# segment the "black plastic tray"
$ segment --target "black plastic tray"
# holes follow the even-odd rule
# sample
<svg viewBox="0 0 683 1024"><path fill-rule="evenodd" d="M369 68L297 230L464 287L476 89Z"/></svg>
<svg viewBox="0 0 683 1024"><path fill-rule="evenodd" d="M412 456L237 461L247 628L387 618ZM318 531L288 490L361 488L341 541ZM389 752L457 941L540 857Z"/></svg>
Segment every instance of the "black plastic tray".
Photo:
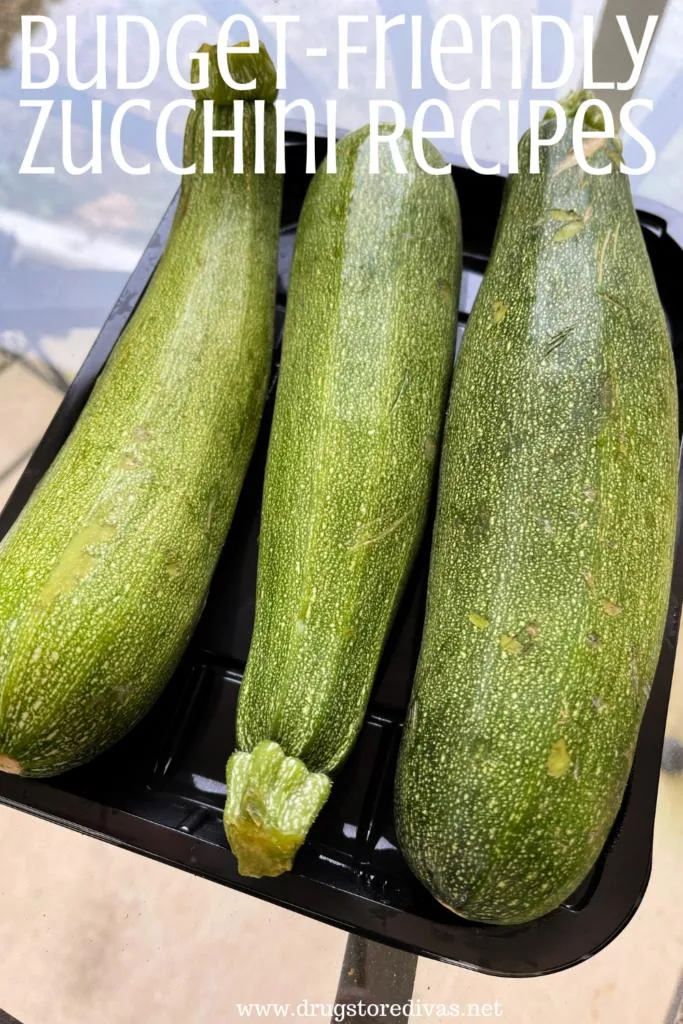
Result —
<svg viewBox="0 0 683 1024"><path fill-rule="evenodd" d="M659 769L683 588L683 551L679 540L666 635L622 810L599 862L579 891L558 910L533 924L506 927L482 926L459 919L437 904L412 876L397 849L392 818L392 797L395 760L420 640L425 591L428 544L425 540L389 641L360 737L290 874L276 879L241 879L225 841L221 820L226 759L233 747L235 706L253 621L259 507L273 393L272 387L260 439L202 620L179 669L152 713L121 743L88 766L46 782L0 774L1 801L363 935L421 954L501 976L535 976L563 969L593 955L618 934L636 910L648 883ZM171 222L172 206L154 236L0 518L0 536L10 527L72 428L99 373L142 294L163 249ZM489 254L502 194L502 181L455 168L454 173L463 215L465 258L459 332L466 320ZM659 220L643 216L644 233L670 325L680 382L683 378L683 328L679 287L683 277L683 254ZM308 182L301 140L289 145L282 225L277 335L281 330L295 227Z"/></svg>

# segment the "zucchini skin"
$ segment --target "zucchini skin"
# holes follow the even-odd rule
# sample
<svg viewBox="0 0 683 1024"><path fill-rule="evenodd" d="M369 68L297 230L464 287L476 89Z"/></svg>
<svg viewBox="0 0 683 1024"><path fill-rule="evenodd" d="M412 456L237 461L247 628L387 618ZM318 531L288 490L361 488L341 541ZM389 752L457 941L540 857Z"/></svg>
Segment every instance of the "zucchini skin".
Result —
<svg viewBox="0 0 683 1024"><path fill-rule="evenodd" d="M414 872L439 901L463 917L498 924L525 923L554 909L580 884L599 855L620 807L662 640L671 578L676 516L678 443L676 382L670 340L625 174L583 175L572 156L570 122L562 142L543 150L541 174L530 175L528 136L520 144L520 174L510 178L492 257L474 307L456 365L445 432L423 643L398 764L395 809L399 844ZM618 143L610 139L588 157L595 167L618 161Z"/></svg>
<svg viewBox="0 0 683 1024"><path fill-rule="evenodd" d="M169 679L196 625L230 523L259 427L271 364L282 180L273 173L253 175L255 124L253 103L244 104L244 174L233 174L233 140L214 141L215 173L203 174L204 121L201 107L189 116L185 155L198 159L198 173L184 178L180 202L168 244L147 291L114 350L73 432L0 549L0 768L25 775L52 775L85 762L120 738L145 714ZM275 168L275 110L265 107L266 168ZM235 120L232 104L214 108L214 128L229 129Z"/></svg>
<svg viewBox="0 0 683 1024"><path fill-rule="evenodd" d="M400 145L408 173L400 175L380 146L380 174L370 174L368 128L347 136L338 146L336 176L320 168L309 189L299 223L285 326L282 360L266 474L261 525L255 628L238 706L237 735L239 751L229 763L226 831L243 873L276 874L287 868L329 791L329 777L346 760L360 728L385 638L423 531L452 366L461 264L461 234L458 202L450 176L430 176L418 167L407 138ZM298 777L310 795L298 795L302 815L284 828L273 810L281 783L273 780L284 753L287 785L297 759L308 771ZM269 780L263 785L248 781L253 750ZM287 847L284 858L275 857L273 847Z"/></svg>

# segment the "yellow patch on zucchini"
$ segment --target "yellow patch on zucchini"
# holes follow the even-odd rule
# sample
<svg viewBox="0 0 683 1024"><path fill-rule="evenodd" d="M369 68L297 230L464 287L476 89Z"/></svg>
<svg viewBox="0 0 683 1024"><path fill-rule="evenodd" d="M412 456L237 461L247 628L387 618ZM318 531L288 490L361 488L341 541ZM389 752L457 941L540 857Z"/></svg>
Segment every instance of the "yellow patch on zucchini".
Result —
<svg viewBox="0 0 683 1024"><path fill-rule="evenodd" d="M572 209L568 210L560 208L553 208L550 212L550 216L552 220L570 222L579 220L580 218L576 211Z"/></svg>
<svg viewBox="0 0 683 1024"><path fill-rule="evenodd" d="M568 221L554 233L552 238L553 242L558 242L571 239L581 233L584 229L585 225L582 219Z"/></svg>
<svg viewBox="0 0 683 1024"><path fill-rule="evenodd" d="M105 519L98 519L88 523L72 538L59 562L48 579L37 601L43 607L47 607L58 597L69 593L92 572L102 552L100 549L115 539L118 531L116 526Z"/></svg>
<svg viewBox="0 0 683 1024"><path fill-rule="evenodd" d="M546 763L546 767L548 774L555 778L561 778L567 774L572 764L568 749L565 741L562 737L552 743Z"/></svg>
<svg viewBox="0 0 683 1024"><path fill-rule="evenodd" d="M500 645L503 651L508 654L519 654L522 650L522 644L513 636L505 634L500 637Z"/></svg>
<svg viewBox="0 0 683 1024"><path fill-rule="evenodd" d="M504 320L509 308L505 302L501 300L495 300L493 303L493 317L494 323L499 324Z"/></svg>

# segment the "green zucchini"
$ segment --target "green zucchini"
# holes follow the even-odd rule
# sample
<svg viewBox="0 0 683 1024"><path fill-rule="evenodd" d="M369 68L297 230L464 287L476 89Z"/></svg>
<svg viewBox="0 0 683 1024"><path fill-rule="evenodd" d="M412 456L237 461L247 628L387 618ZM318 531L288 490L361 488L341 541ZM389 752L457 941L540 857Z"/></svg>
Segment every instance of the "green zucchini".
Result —
<svg viewBox="0 0 683 1024"><path fill-rule="evenodd" d="M398 174L383 144L378 175L369 171L370 138L366 127L346 137L338 146L336 175L321 167L311 184L300 219L288 301L282 360L267 467L261 526L255 628L238 706L237 747L227 766L226 833L243 875L277 875L287 870L330 790L330 777L346 758L359 731L387 631L423 530L452 365L461 258L459 210L451 176L431 176L417 166L408 137L399 143L408 173ZM432 146L428 159L441 163Z"/></svg>
<svg viewBox="0 0 683 1024"><path fill-rule="evenodd" d="M120 738L145 714L171 675L201 612L215 565L226 536L259 428L271 362L282 180L275 175L275 112L271 104L265 107L265 166L274 170L260 176L251 172L257 140L254 103L244 104L244 174L233 174L234 140L215 140L215 174L203 173L204 115L202 106L189 116L185 155L198 163L198 173L186 177L166 251L140 304L117 345L71 435L0 548L0 769L26 775L52 775L88 760ZM232 128L235 108L228 103L214 108L214 129ZM253 74L254 57L232 56L234 76ZM259 69L270 84L274 68L263 50Z"/></svg>
<svg viewBox="0 0 683 1024"><path fill-rule="evenodd" d="M618 172L620 148L618 140L586 141L590 165L613 167L602 177L581 172L571 147L572 120L584 93L564 101L570 123L561 141L543 151L540 174L529 174L529 135L520 144L520 174L510 177L492 256L470 319L455 370L445 432L423 642L399 759L396 793L396 822L400 846L415 874L442 903L465 918L504 925L526 922L553 910L581 883L600 853L620 807L662 640L671 576L675 527L678 444L676 381L667 329L626 176ZM540 128L545 139L556 129L551 119Z"/></svg>

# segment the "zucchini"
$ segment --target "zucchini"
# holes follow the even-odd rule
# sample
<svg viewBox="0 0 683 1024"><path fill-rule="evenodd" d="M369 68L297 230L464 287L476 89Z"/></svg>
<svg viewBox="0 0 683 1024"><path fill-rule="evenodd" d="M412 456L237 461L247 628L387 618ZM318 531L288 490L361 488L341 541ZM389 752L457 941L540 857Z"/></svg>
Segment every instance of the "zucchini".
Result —
<svg viewBox="0 0 683 1024"><path fill-rule="evenodd" d="M618 172L620 147L617 139L585 142L586 155L593 166L617 165L606 176L586 175L577 165L571 144L572 119L585 94L573 94L564 103L570 123L561 141L543 150L540 174L529 174L529 135L520 144L520 173L510 178L490 263L468 324L454 376L445 432L423 642L399 759L395 808L399 844L414 873L440 901L462 917L498 924L525 923L554 909L581 883L599 855L620 807L662 640L671 577L675 528L678 443L676 379L667 328L626 176ZM548 139L556 124L548 120L540 131Z"/></svg>
<svg viewBox="0 0 683 1024"><path fill-rule="evenodd" d="M244 174L233 174L233 139L215 140L215 173L186 176L167 249L139 306L120 339L72 433L0 549L0 769L38 777L65 771L91 758L123 736L148 710L169 678L195 627L229 526L259 427L271 363L282 181L274 173L252 174L257 135L253 102L244 103ZM201 106L188 117L185 155L203 168L204 116ZM266 168L275 167L275 112L265 107ZM214 128L226 130L233 126L234 107L228 103L214 108ZM232 57L234 76L253 74L253 54ZM259 68L269 85L274 71L264 50Z"/></svg>
<svg viewBox="0 0 683 1024"><path fill-rule="evenodd" d="M399 175L382 145L378 175L370 173L368 128L347 136L338 146L336 175L320 168L309 189L299 223L285 325L282 360L266 474L261 527L255 628L238 705L236 751L227 765L226 833L242 875L275 875L287 870L328 794L332 776L345 760L360 729L383 644L423 530L452 366L461 257L459 210L451 176L430 176L417 166L408 137L399 142L408 173ZM441 162L432 146L429 159Z"/></svg>

